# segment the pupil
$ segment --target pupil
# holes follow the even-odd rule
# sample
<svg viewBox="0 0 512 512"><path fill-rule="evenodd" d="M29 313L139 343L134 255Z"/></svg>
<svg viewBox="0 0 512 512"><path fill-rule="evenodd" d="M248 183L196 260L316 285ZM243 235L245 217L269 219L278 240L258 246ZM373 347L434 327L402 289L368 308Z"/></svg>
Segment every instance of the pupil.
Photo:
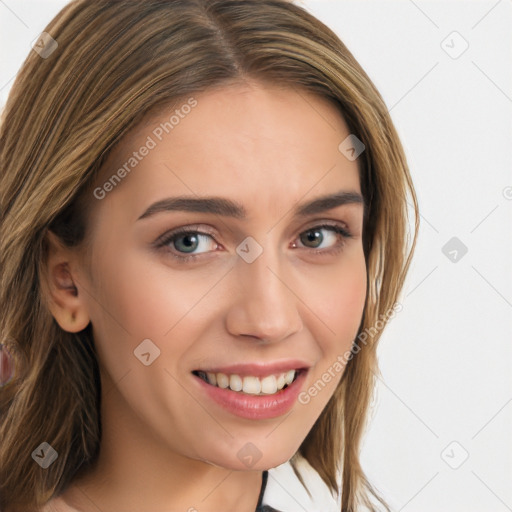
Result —
<svg viewBox="0 0 512 512"><path fill-rule="evenodd" d="M185 235L178 239L178 241L180 240L184 240L185 252L191 252L196 249L197 240L197 236L193 234L187 234L189 235ZM178 247L175 248L179 249Z"/></svg>
<svg viewBox="0 0 512 512"><path fill-rule="evenodd" d="M308 242L306 244L303 238L302 242L306 245L308 243L317 241L321 243L323 239L323 235L317 230L313 230L306 232L306 236L304 237L307 241Z"/></svg>

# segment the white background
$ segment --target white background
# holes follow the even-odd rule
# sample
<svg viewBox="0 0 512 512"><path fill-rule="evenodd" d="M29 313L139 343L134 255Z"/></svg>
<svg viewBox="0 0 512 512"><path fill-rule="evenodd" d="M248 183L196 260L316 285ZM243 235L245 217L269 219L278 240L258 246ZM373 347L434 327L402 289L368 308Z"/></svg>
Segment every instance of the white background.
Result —
<svg viewBox="0 0 512 512"><path fill-rule="evenodd" d="M369 74L384 98L404 144L420 204L421 228L416 255L401 298L403 310L394 318L383 335L379 349L382 378L378 384L372 419L364 440L362 458L365 471L396 512L512 512L512 136L512 1L387 1L297 1L334 30ZM14 77L34 40L66 1L0 0L0 105L4 104ZM457 237L469 251L454 263L441 250L452 237ZM468 44L467 51L453 59Z"/></svg>

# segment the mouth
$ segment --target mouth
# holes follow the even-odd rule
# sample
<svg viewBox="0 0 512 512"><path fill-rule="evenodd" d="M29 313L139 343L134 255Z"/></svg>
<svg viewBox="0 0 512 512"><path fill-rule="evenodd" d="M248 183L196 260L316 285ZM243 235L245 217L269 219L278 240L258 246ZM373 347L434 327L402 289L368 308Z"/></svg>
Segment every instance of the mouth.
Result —
<svg viewBox="0 0 512 512"><path fill-rule="evenodd" d="M279 394L292 384L302 374L308 369L300 368L274 373L264 376L244 375L236 373L211 372L200 370L195 370L191 373L211 386L223 389L227 389L242 394L257 396L266 396Z"/></svg>
<svg viewBox="0 0 512 512"><path fill-rule="evenodd" d="M192 373L196 388L200 395L219 406L225 411L240 418L252 420L262 420L278 418L289 412L294 405L301 390L304 386L310 367L305 361L297 360L283 360L271 362L261 362L232 364L228 366L221 366L195 369Z"/></svg>

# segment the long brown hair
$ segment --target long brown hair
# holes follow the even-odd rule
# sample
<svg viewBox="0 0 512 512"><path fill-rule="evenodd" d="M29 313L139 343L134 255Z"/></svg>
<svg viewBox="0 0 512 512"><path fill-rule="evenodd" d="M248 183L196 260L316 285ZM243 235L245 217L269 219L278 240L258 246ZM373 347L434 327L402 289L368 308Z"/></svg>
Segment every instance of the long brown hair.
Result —
<svg viewBox="0 0 512 512"><path fill-rule="evenodd" d="M12 356L13 376L0 390L0 509L11 512L39 507L61 491L97 457L101 437L99 372L90 326L77 334L63 331L49 312L42 276L47 254L46 231L54 231L67 246L85 246L89 233L86 213L92 201L89 188L113 146L151 110L166 107L191 94L249 78L315 93L335 103L353 134L366 146L359 158L361 189L366 202L363 241L368 277L367 298L359 333L365 332L386 316L398 299L414 248L418 229L417 203L404 153L385 104L372 82L339 38L327 27L302 8L285 0L75 0L62 9L44 30L57 42L44 56L32 49L17 76L2 116L0 131L0 189L1 213L0 264L0 340ZM360 350L349 360L338 388L299 449L329 487L338 492L337 474L342 474L342 511L356 511L362 503L374 510L369 498L375 497L385 505L366 478L359 461L360 442L364 431L377 368L376 347L382 328L363 344L358 336L353 345ZM31 452L45 440L59 453L55 462L45 470L32 460ZM412 241L409 235L408 198L415 212Z"/></svg>

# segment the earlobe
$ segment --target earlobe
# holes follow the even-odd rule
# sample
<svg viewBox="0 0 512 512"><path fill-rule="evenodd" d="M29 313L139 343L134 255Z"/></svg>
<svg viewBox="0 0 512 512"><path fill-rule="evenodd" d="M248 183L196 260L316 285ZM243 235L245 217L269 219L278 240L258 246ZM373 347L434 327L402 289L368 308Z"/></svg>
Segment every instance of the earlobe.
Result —
<svg viewBox="0 0 512 512"><path fill-rule="evenodd" d="M90 321L83 294L79 292L79 287L76 276L72 271L76 258L73 252L64 246L53 232L48 231L46 237L48 249L48 254L45 269L46 270L44 291L47 295L49 308L53 316L61 328L68 332L78 332L86 328Z"/></svg>

